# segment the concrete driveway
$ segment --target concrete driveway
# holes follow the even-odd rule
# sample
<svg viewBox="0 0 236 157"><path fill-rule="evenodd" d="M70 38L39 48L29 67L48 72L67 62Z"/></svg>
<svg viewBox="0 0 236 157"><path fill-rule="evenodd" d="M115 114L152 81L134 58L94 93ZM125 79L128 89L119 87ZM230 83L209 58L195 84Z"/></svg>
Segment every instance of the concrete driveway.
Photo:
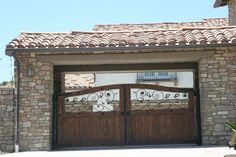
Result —
<svg viewBox="0 0 236 157"><path fill-rule="evenodd" d="M170 148L162 147L164 148L159 147L155 148L156 147L150 148L123 148L105 149L101 149L85 150L87 149L70 151L69 150L65 151L52 151L48 152L44 151L26 152L14 153L1 155L0 157L47 157L45 156L52 157L224 157L225 155L234 154L233 157L236 157L236 151L227 147L200 147L195 146L191 147L181 147L173 148L175 147Z"/></svg>

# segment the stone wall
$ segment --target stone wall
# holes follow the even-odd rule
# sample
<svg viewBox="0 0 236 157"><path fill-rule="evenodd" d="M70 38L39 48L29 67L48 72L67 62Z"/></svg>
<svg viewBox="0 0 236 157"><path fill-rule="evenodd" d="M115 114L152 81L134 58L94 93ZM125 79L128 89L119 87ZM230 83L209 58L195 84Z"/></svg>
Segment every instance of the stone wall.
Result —
<svg viewBox="0 0 236 157"><path fill-rule="evenodd" d="M232 25L236 25L236 0L229 0L228 3L228 8L229 12L228 10L229 14L228 12L229 24Z"/></svg>
<svg viewBox="0 0 236 157"><path fill-rule="evenodd" d="M216 52L214 56L201 59L199 62L199 80L201 104L201 115L202 135L203 145L222 144L226 144L230 134L230 130L224 123L228 121L236 122L236 50L230 50L226 48L219 48ZM19 139L20 151L39 150L51 150L52 133L51 131L52 123L52 105L53 83L53 66L51 63L41 62L37 60L34 53L22 53L17 55L21 65L20 82L20 92L19 125ZM5 117L11 117L10 123L5 122L9 120L0 117L0 132L9 133L9 136L0 136L1 149L8 151L13 151L13 124L13 102L12 100L13 96L9 96L8 99L11 105L0 107L0 116ZM29 67L33 67L33 76L28 76L28 71ZM2 142L1 138L6 140ZM11 131L4 131L4 129ZM9 111L6 114L5 111ZM9 90L9 95L11 95Z"/></svg>
<svg viewBox="0 0 236 157"><path fill-rule="evenodd" d="M12 152L14 148L14 109L13 109L14 104L13 99L14 89L12 88L0 88L0 152Z"/></svg>
<svg viewBox="0 0 236 157"><path fill-rule="evenodd" d="M36 60L34 53L22 53L16 55L20 63L21 68L20 77L20 96L19 119L19 139L20 151L39 150L51 150L51 127L52 105L53 83L53 64L41 62ZM33 70L33 76L28 76L28 70L31 66Z"/></svg>
<svg viewBox="0 0 236 157"><path fill-rule="evenodd" d="M230 134L230 130L225 124L226 121L236 122L236 50L231 50L222 48L217 50L214 56L207 58L202 59L199 63L199 72L201 107L201 113L202 135L202 139L203 145L219 144L223 144L225 145L228 139Z"/></svg>

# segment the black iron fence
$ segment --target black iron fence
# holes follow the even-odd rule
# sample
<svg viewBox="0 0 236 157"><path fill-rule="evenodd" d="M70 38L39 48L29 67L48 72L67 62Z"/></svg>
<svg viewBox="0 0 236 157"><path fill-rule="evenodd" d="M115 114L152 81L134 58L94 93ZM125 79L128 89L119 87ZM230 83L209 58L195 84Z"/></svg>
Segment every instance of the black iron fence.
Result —
<svg viewBox="0 0 236 157"><path fill-rule="evenodd" d="M154 81L169 80L175 80L177 79L177 75L176 72L145 72L141 73L137 73L137 80L140 81Z"/></svg>

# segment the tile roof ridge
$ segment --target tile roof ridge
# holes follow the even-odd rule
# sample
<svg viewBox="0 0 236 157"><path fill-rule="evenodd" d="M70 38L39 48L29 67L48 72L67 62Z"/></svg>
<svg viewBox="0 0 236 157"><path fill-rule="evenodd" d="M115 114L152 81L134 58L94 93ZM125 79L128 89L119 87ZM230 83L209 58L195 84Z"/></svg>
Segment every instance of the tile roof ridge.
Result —
<svg viewBox="0 0 236 157"><path fill-rule="evenodd" d="M130 33L134 32L132 33L145 32L150 32L167 31L174 31L191 30L201 30L218 29L229 29L236 28L236 25L232 26L231 24L231 26L227 26L211 27L182 27L178 28L164 29L151 29L141 30L143 29L137 30L118 30L120 31L113 30L109 31L111 30L99 31L72 31L72 35L83 33L86 34L93 34L98 33L96 34L109 33Z"/></svg>
<svg viewBox="0 0 236 157"><path fill-rule="evenodd" d="M185 27L179 28L182 30L202 30L217 29L229 29L236 28L236 25L231 25L229 26L223 26L209 27Z"/></svg>
<svg viewBox="0 0 236 157"><path fill-rule="evenodd" d="M96 31L93 30L89 31L85 31L79 30L68 32L21 32L20 35L25 35L23 34L31 35L49 34L70 34L74 35L79 34L94 34L113 33L131 33L146 32L150 32L167 31L173 31L190 30L201 30L208 29L206 30L213 29L229 29L236 28L236 25L231 25L229 26L210 27L185 27L165 29L151 29L141 30L143 29L137 30L120 30L118 31L114 30Z"/></svg>
<svg viewBox="0 0 236 157"><path fill-rule="evenodd" d="M186 21L175 21L177 22L171 21L155 22L139 23L120 23L114 24L116 23L112 24L96 24L95 27L98 26L106 26L121 25L141 25L156 24L171 24L186 23L200 23L210 20L218 20L223 19L221 20L226 20L229 18L225 17L212 17L208 18L203 18L202 20Z"/></svg>
<svg viewBox="0 0 236 157"><path fill-rule="evenodd" d="M201 20L208 20L221 19L228 19L228 17L210 17L208 18L204 18Z"/></svg>
<svg viewBox="0 0 236 157"><path fill-rule="evenodd" d="M70 32L28 32L24 31L20 33L20 35L29 34L29 35L32 34L70 34Z"/></svg>

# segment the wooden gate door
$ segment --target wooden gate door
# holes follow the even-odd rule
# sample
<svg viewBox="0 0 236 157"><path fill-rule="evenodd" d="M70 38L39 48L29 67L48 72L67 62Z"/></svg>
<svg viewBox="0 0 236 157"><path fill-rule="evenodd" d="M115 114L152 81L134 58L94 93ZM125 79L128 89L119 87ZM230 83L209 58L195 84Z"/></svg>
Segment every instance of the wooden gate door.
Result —
<svg viewBox="0 0 236 157"><path fill-rule="evenodd" d="M57 146L104 146L127 145L147 144L188 143L195 143L194 106L194 98L193 89L173 88L163 87L155 85L133 84L127 84L123 85L113 85L98 87L70 93L64 93L58 96L57 127Z"/></svg>
<svg viewBox="0 0 236 157"><path fill-rule="evenodd" d="M65 93L58 97L58 101L57 128L57 146L84 146L123 145L124 143L124 119L121 113L124 109L123 98L123 85L112 85L108 86L98 87L77 92Z"/></svg>
<svg viewBox="0 0 236 157"><path fill-rule="evenodd" d="M127 85L126 88L128 94L127 105L128 103L127 109L128 113L127 118L127 143L132 145L141 144L162 144L185 143L195 143L195 135L194 112L194 98L193 89L173 88L164 87L153 85L148 85L134 84L132 85Z"/></svg>

